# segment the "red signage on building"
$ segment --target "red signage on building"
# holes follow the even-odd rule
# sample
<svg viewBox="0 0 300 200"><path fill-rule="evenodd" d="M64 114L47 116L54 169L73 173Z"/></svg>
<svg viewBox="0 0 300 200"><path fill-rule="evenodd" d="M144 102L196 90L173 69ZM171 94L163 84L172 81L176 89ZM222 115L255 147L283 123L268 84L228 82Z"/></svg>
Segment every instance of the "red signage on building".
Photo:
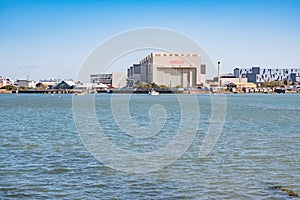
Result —
<svg viewBox="0 0 300 200"><path fill-rule="evenodd" d="M184 64L184 61L182 60L172 60L171 59L170 64L178 64L176 65Z"/></svg>

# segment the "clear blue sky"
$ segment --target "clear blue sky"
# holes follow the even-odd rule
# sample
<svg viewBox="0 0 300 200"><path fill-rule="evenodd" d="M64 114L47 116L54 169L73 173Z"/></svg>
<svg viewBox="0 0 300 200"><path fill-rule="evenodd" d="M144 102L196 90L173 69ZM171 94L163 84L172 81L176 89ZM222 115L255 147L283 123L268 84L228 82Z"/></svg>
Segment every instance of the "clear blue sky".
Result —
<svg viewBox="0 0 300 200"><path fill-rule="evenodd" d="M38 1L26 0L22 1L12 0L0 0L0 74L13 78L26 78L26 73L32 79L38 80L42 78L75 78L81 64L91 51L101 42L111 36L130 29L144 27L161 27L176 30L189 36L203 46L214 61L220 60L222 64L222 72L231 72L235 66L249 67L256 65L263 67L300 67L300 0L253 0L249 1L243 0L170 1L110 1L42 0Z"/></svg>

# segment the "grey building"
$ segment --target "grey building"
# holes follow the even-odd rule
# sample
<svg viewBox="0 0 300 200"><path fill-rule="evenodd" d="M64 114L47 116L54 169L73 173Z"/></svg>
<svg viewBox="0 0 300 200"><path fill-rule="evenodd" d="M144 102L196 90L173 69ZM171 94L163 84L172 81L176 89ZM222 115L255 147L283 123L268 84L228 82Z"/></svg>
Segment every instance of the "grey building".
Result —
<svg viewBox="0 0 300 200"><path fill-rule="evenodd" d="M108 85L112 84L112 74L96 74L94 75L90 75L91 79L91 83L99 83L108 84Z"/></svg>
<svg viewBox="0 0 300 200"><path fill-rule="evenodd" d="M35 82L31 80L21 80L17 79L14 83L15 86L20 87L30 87L35 88Z"/></svg>
<svg viewBox="0 0 300 200"><path fill-rule="evenodd" d="M90 75L91 81L91 83L95 83L100 84L100 83L104 84L117 88L121 88L126 86L126 73L122 72L113 72L109 74L98 74Z"/></svg>

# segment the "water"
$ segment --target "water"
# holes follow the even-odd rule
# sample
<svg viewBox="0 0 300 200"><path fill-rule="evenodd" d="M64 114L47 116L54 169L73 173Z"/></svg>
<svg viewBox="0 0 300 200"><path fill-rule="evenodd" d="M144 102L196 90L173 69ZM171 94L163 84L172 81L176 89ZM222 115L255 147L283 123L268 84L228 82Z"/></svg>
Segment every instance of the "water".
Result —
<svg viewBox="0 0 300 200"><path fill-rule="evenodd" d="M210 95L197 95L200 108L200 123L197 129L197 135L189 149L177 160L172 164L160 170L144 174L130 174L112 169L106 166L93 157L84 147L75 128L72 112L72 95L0 95L1 126L0 143L0 199L161 199L292 199L285 193L272 187L278 185L282 185L300 194L300 131L300 95L226 95L227 101L226 121L221 135L216 145L207 157L198 159L198 154L201 143L208 129L210 120ZM150 123L150 118L147 114L150 107L158 103L165 107L167 121L162 131L150 139L137 139L122 132L111 117L110 110L110 103L111 95L102 94L96 96L96 109L99 122L107 135L112 141L125 149L129 149L133 152L150 152L167 144L174 136L179 126L180 110L176 109L179 105L175 97L171 95L150 96L146 95L135 95L131 97L130 108L131 117L139 125L146 125Z"/></svg>

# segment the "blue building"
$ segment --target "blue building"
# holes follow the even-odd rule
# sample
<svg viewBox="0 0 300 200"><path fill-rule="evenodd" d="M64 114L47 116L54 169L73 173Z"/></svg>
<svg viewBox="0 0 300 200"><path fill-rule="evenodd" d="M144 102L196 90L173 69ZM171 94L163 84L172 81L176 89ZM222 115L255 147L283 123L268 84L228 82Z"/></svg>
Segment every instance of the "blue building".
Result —
<svg viewBox="0 0 300 200"><path fill-rule="evenodd" d="M236 78L247 78L248 82L259 83L261 83L269 81L277 81L277 80L281 81L286 80L290 82L295 82L300 81L300 68L280 69L279 68L275 69L266 69L258 67L253 67L251 68L235 68L234 70L234 74Z"/></svg>

